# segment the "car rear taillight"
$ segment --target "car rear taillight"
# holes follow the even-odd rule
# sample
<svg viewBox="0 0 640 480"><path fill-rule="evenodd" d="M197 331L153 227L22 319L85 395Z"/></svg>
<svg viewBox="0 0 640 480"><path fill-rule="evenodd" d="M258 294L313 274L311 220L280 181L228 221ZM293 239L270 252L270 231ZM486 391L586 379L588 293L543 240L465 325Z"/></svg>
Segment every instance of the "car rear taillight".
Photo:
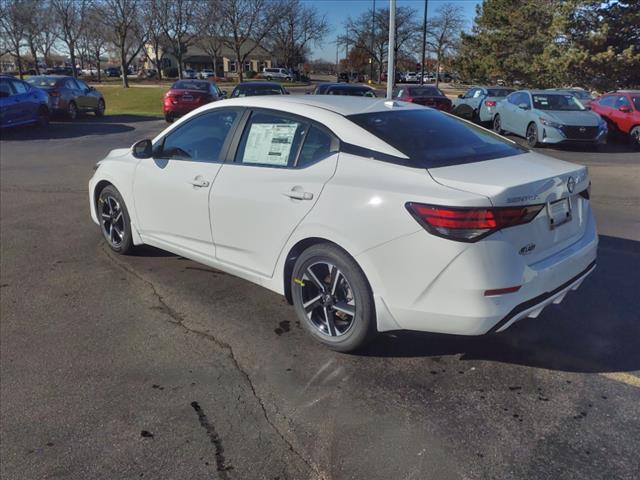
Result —
<svg viewBox="0 0 640 480"><path fill-rule="evenodd" d="M408 202L405 206L415 219L429 232L435 235L454 240L466 242L474 242L500 229L527 223L534 219L545 205L538 205L511 207L482 207L478 208L460 207L446 207Z"/></svg>
<svg viewBox="0 0 640 480"><path fill-rule="evenodd" d="M483 103L488 107L492 107L496 106L497 102L496 101L488 100L487 100Z"/></svg>
<svg viewBox="0 0 640 480"><path fill-rule="evenodd" d="M49 91L48 94L51 97L58 97L60 96L60 92L56 91Z"/></svg>
<svg viewBox="0 0 640 480"><path fill-rule="evenodd" d="M402 100L408 102L413 102L414 100L414 98L412 97L403 97Z"/></svg>

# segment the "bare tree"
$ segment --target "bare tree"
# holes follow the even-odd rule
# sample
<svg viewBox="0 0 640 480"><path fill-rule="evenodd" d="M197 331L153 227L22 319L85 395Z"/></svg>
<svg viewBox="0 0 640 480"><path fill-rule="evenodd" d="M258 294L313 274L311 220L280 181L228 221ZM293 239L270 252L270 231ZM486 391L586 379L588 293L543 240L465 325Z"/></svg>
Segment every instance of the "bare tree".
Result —
<svg viewBox="0 0 640 480"><path fill-rule="evenodd" d="M277 20L277 16L282 10L282 3L268 0L220 0L220 13L223 31L227 34L224 38L224 43L234 51L239 80L243 82L243 67L246 60L249 56L261 43L274 27Z"/></svg>
<svg viewBox="0 0 640 480"><path fill-rule="evenodd" d="M438 86L440 76L439 74L440 66L446 55L455 45L464 26L465 21L462 7L450 3L440 6L435 17L430 23L429 34L429 43L436 55L436 87Z"/></svg>
<svg viewBox="0 0 640 480"><path fill-rule="evenodd" d="M26 15L26 2L23 0L0 0L0 33L5 44L5 49L16 61L20 79L24 76L23 65L22 50L25 45L25 33L28 20L28 15Z"/></svg>
<svg viewBox="0 0 640 480"><path fill-rule="evenodd" d="M208 15L202 19L204 23L201 29L201 37L195 44L204 51L210 57L215 75L217 76L218 70L218 61L222 54L224 35L221 19L219 13L219 2L216 0L209 3Z"/></svg>
<svg viewBox="0 0 640 480"><path fill-rule="evenodd" d="M60 29L56 18L51 15L44 15L41 19L40 26L41 28L37 42L39 51L42 55L44 63L48 66L51 66L50 57L52 48L60 38ZM43 9L50 10L51 3L47 1L43 3Z"/></svg>
<svg viewBox="0 0 640 480"><path fill-rule="evenodd" d="M94 66L96 70L97 81L101 82L101 65L102 57L106 52L106 47L110 42L110 33L107 28L101 20L102 11L97 6L97 4L92 4L87 11L87 24L92 27L85 29L79 40L79 44L82 45L82 49L86 51L87 59L90 65Z"/></svg>
<svg viewBox="0 0 640 480"><path fill-rule="evenodd" d="M129 67L133 60L138 56L145 46L147 39L147 33L141 12L147 3L142 0L101 0L97 7L100 12L99 18L108 30L110 42L119 56L122 73L123 88L129 88L128 73Z"/></svg>
<svg viewBox="0 0 640 480"><path fill-rule="evenodd" d="M278 18L268 39L272 52L279 58L281 58L285 66L292 68L298 64L303 63L310 45L319 43L329 31L329 26L325 16L319 14L314 6L302 4L300 0L285 0L279 12Z"/></svg>
<svg viewBox="0 0 640 480"><path fill-rule="evenodd" d="M73 76L77 78L76 63L76 54L77 44L85 25L86 12L89 5L89 0L51 0L51 4L54 12L57 18L56 19L60 26L61 32L61 39L64 43L69 54L72 65Z"/></svg>
<svg viewBox="0 0 640 480"><path fill-rule="evenodd" d="M370 9L356 18L349 17L345 23L346 34L339 37L338 41L340 45L349 45L365 51L377 66L378 74L378 81L380 81L383 70L383 65L387 58L389 33L389 9L376 9L373 39L371 30L373 11ZM410 6L397 7L396 16L396 43L394 47L395 59L399 58L399 52L404 53L406 57L416 37L421 33L416 19L417 11Z"/></svg>
<svg viewBox="0 0 640 480"><path fill-rule="evenodd" d="M46 3L40 0L26 0L23 4L25 19L25 29L24 34L26 44L33 59L35 73L39 75L40 71L39 65L37 57L40 49L41 31L45 28L44 21L48 16L46 13Z"/></svg>
<svg viewBox="0 0 640 480"><path fill-rule="evenodd" d="M160 52L164 36L160 14L161 3L160 0L149 0L148 8L145 16L146 30L147 28L148 43L154 58L153 63L157 72L158 78L160 81L162 78L162 65L160 56ZM146 52L148 58L150 52Z"/></svg>
<svg viewBox="0 0 640 480"><path fill-rule="evenodd" d="M178 65L178 70L179 78L183 78L183 57L189 46L194 45L199 38L204 24L200 19L208 17L207 13L210 6L210 2L185 0L157 0L158 10L162 31L164 35L164 41L172 54L176 57Z"/></svg>

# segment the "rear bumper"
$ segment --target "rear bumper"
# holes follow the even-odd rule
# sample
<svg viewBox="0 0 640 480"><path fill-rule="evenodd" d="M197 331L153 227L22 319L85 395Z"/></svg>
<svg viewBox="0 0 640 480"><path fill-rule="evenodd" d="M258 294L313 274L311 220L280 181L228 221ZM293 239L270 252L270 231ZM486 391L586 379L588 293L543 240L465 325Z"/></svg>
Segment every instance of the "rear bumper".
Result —
<svg viewBox="0 0 640 480"><path fill-rule="evenodd" d="M364 253L356 257L369 279L375 297L388 308L388 318L378 320L379 331L398 329L465 335L479 335L504 330L520 319L537 316L546 306L563 300L567 292L577 289L583 280L594 268L597 255L598 238L593 217L590 213L582 236L565 248L532 264L527 263L527 257L519 254L507 237L499 232L477 243L463 244L435 237L423 231L393 241ZM518 292L494 296L484 296L486 290L503 288L520 285Z"/></svg>

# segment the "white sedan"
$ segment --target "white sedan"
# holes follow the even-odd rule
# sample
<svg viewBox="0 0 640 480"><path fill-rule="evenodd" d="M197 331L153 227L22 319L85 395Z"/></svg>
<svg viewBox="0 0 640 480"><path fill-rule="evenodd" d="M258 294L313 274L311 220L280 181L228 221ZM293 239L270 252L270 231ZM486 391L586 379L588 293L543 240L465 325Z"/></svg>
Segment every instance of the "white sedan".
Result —
<svg viewBox="0 0 640 480"><path fill-rule="evenodd" d="M546 305L558 303L594 269L598 239L589 200L589 178L585 167L539 155L474 124L429 108L402 102L353 97L317 96L265 96L225 100L198 108L153 138L109 153L99 164L89 184L91 215L112 250L125 255L136 245L149 244L243 278L284 295L292 303L301 322L315 339L336 350L347 351L361 347L378 332L403 329L470 335L501 331L520 319L537 316Z"/></svg>

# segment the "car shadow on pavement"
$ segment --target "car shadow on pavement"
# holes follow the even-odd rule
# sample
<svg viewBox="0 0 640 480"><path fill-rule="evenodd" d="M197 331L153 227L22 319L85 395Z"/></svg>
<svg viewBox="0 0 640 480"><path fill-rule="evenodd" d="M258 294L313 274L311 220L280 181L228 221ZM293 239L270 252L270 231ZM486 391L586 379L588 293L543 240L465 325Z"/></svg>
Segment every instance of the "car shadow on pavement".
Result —
<svg viewBox="0 0 640 480"><path fill-rule="evenodd" d="M391 332L381 335L358 355L379 357L435 357L461 354L461 360L487 360L568 372L607 372L640 370L640 270L640 242L600 235L598 266L577 291L569 293L561 304L548 306L539 317L524 319L502 333L471 337L413 332Z"/></svg>
<svg viewBox="0 0 640 480"><path fill-rule="evenodd" d="M161 120L159 118L146 116L126 115L109 115L99 118L89 114L79 116L74 122L54 117L47 127L40 127L26 126L0 130L0 140L5 141L22 141L52 139L67 139L93 135L106 135L122 133L134 130L135 127L129 124L140 122Z"/></svg>

